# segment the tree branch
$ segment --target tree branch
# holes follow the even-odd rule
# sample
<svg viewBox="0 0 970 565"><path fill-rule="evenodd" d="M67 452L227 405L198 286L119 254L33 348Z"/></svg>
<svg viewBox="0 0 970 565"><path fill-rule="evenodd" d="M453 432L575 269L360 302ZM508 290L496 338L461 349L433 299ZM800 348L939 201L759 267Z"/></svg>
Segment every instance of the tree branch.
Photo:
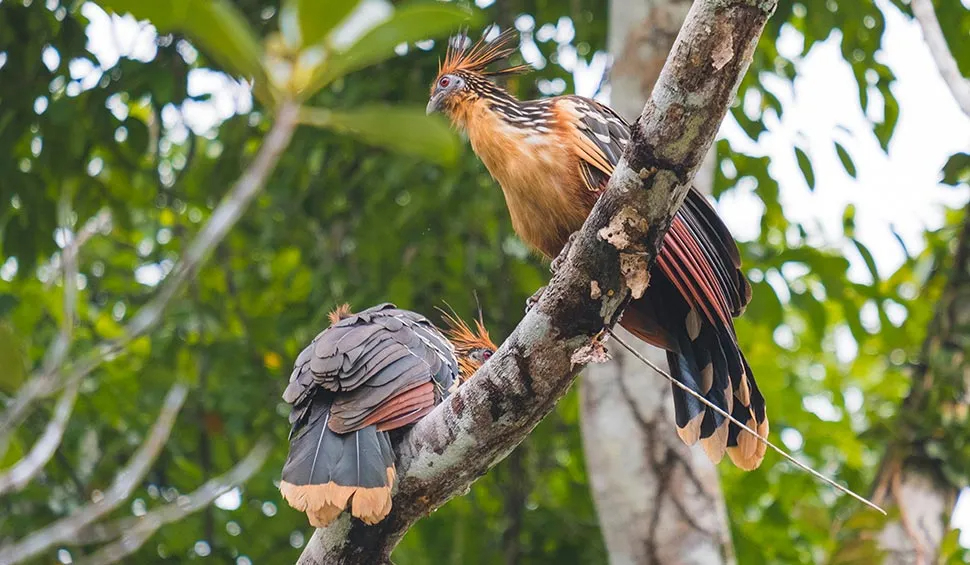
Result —
<svg viewBox="0 0 970 565"><path fill-rule="evenodd" d="M27 486L34 477L39 473L54 454L60 445L76 401L81 382L78 380L71 383L66 387L56 405L53 416L47 425L40 439L34 444L29 453L0 475L0 496L13 492L18 492Z"/></svg>
<svg viewBox="0 0 970 565"><path fill-rule="evenodd" d="M94 527L101 540L117 540L105 546L89 557L78 562L78 565L109 565L134 553L164 525L178 521L187 516L208 507L214 500L236 486L244 483L257 471L261 468L270 451L271 443L267 438L262 438L242 461L225 474L208 481L195 491L187 495L178 497L177 501L151 511L140 517L124 518L111 523Z"/></svg>
<svg viewBox="0 0 970 565"><path fill-rule="evenodd" d="M161 410L148 436L128 462L117 474L112 485L92 502L66 517L30 534L22 540L0 547L0 563L12 565L32 558L54 545L70 542L84 528L113 510L130 497L132 492L141 482L167 441L177 416L187 396L188 386L177 382L167 393Z"/></svg>
<svg viewBox="0 0 970 565"><path fill-rule="evenodd" d="M910 5L916 19L921 27L927 45L941 75L959 106L966 115L970 118L970 81L962 75L957 63L949 49L931 0L911 0Z"/></svg>
<svg viewBox="0 0 970 565"><path fill-rule="evenodd" d="M289 143L297 126L298 105L287 102L280 107L271 128L253 161L213 212L211 216L149 302L138 311L125 327L122 337L102 343L67 371L66 364L66 349L55 357L56 363L47 363L23 385L0 419L0 446L4 445L13 429L23 421L33 403L56 392L63 386L81 379L114 355L124 350L133 340L150 331L158 324L170 303L211 252L224 238L240 218L253 199L259 194Z"/></svg>
<svg viewBox="0 0 970 565"><path fill-rule="evenodd" d="M412 524L452 498L467 491L472 483L513 450L550 411L572 383L576 374L593 358L602 330L615 324L633 289L641 293L646 282L637 276L647 272L696 171L709 148L746 69L765 22L776 6L776 0L699 0L694 3L650 99L633 129L632 138L610 181L570 249L566 263L553 278L543 296L498 351L477 374L411 430L398 447L398 487L390 515L381 523L369 527L345 514L329 527L316 531L299 561L305 564L388 564L391 552ZM627 280L621 273L621 264L638 266ZM592 299L591 283L595 281L603 292Z"/></svg>
<svg viewBox="0 0 970 565"><path fill-rule="evenodd" d="M79 250L87 240L110 223L110 211L105 209L89 219L73 238L64 248L56 264L63 268L64 308L61 330L46 353L44 367L54 367L63 362L69 350L73 337L76 316L78 260ZM41 436L28 454L0 475L0 496L22 490L43 468L55 453L61 442L76 400L80 384L79 380L68 385L55 407L54 414ZM66 229L70 211L66 193L61 204L61 225ZM6 441L9 436L4 436L0 441L0 454L6 451Z"/></svg>

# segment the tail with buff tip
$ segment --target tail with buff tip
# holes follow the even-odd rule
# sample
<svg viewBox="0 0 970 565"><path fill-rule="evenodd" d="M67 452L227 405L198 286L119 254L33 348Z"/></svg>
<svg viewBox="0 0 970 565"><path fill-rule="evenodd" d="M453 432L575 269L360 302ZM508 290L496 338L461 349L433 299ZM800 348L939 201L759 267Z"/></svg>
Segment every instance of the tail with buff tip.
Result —
<svg viewBox="0 0 970 565"><path fill-rule="evenodd" d="M387 516L391 509L391 490L395 479L394 456L388 433L373 425L344 434L338 434L328 427L332 402L331 395L318 393L294 424L295 435L291 438L290 451L282 472L281 493L292 507L307 514L311 525L324 528L349 507L351 514L368 524L375 524Z"/></svg>

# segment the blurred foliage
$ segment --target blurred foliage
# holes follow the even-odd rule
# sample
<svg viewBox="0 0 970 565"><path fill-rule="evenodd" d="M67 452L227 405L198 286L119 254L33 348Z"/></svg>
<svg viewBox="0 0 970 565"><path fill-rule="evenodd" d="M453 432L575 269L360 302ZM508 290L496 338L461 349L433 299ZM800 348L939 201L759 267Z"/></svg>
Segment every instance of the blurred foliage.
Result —
<svg viewBox="0 0 970 565"><path fill-rule="evenodd" d="M204 557L229 564L294 562L311 531L303 517L282 504L274 482L285 457L288 428L280 395L295 355L326 323L326 312L340 301L363 307L385 300L429 314L446 301L468 317L480 302L493 336L505 336L520 318L525 298L548 279L546 268L513 235L501 193L467 147L448 168L363 145L358 139L374 142L373 128L354 136L301 127L266 189L170 311L162 327L86 380L65 442L38 482L0 503L0 540L20 537L81 505L106 486L150 425L172 380L190 379L196 388L148 481L117 515L139 514L194 488L238 461L261 433L273 432L279 445L265 468L241 490L239 505L225 503L163 529L130 562L178 562ZM0 394L8 394L39 361L61 318L61 285L51 264L58 248L57 202L66 192L74 208L73 229L106 205L116 219L110 232L93 238L81 251L78 352L114 335L146 299L256 150L280 84L303 83L309 104L332 113L319 119L365 114L377 126L372 104L424 104L443 45L424 41L397 48L400 56L343 77L310 65L302 77L271 75L263 80L276 86L260 94L260 78L245 61L217 56L210 43L194 40L213 28L191 17L166 23L178 32L154 37L151 53L123 56L105 69L89 49L88 18L107 18L96 6L63 0L0 1L0 359ZM893 273L878 272L866 247L854 237L854 210L845 210L843 240L818 245L806 227L786 219L767 158L739 153L720 140L715 196L748 189L764 204L759 237L741 246L755 298L737 328L772 413L773 433L799 437L798 455L861 493L868 491L884 446L895 440L892 427L937 301L959 214L952 214L946 228L925 233L925 246ZM511 458L409 533L394 557L401 565L432 563L600 563L606 556L588 491L578 429L577 397L572 392ZM731 113L753 140L764 131L764 113L785 111L765 82L796 79L798 66L775 49L780 34L791 29L804 37L803 52L836 33L858 84L858 100L883 148L890 145L899 112L891 70L878 60L885 18L874 2L783 1L763 36L738 99L756 98L755 113L738 102ZM739 563L813 563L838 552L841 537L830 535L833 522L848 530L878 528L879 523L793 467L770 459L757 473L721 466ZM559 63L574 54L587 61L606 45L606 3L593 0L502 0L485 8L482 22L517 23L526 44L542 55L536 73L511 79L509 87L525 97L572 91L572 73ZM233 3L256 37L268 37L260 57L302 60L334 24L310 1L239 0ZM191 88L191 75L209 68L256 78L258 100L208 131L189 130L183 118L214 96ZM941 22L963 70L970 70L969 18L958 2L937 2ZM0 461L0 468L18 459L42 430L52 408L48 406L31 417ZM940 176L953 185L967 182L967 154L957 154ZM846 254L856 254L869 266L871 281L848 280ZM793 147L809 186L815 182L810 156ZM961 461L967 446L940 445L940 458ZM840 144L835 149L848 174L855 175L853 158ZM115 1L104 3L138 10L155 3ZM104 40L124 50L131 37ZM68 547L75 559L94 547ZM950 535L953 560L965 558ZM407 132L420 136L420 122L408 122ZM250 41L235 52L252 52Z"/></svg>

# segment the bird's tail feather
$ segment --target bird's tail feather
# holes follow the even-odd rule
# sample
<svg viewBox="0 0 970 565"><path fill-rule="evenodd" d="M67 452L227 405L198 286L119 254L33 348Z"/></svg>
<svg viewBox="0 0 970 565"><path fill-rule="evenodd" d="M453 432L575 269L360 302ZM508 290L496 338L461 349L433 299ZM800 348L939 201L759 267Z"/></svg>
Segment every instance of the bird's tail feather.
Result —
<svg viewBox="0 0 970 565"><path fill-rule="evenodd" d="M330 399L316 398L295 426L301 429L291 441L289 454L283 469L280 489L283 496L292 507L306 514L314 527L325 527L349 507L351 514L369 524L375 524L387 516L391 509L391 490L395 479L394 456L388 434L373 425L345 434L337 434L328 427L331 403Z"/></svg>
<svg viewBox="0 0 970 565"><path fill-rule="evenodd" d="M704 320L693 339L687 326L676 337L676 350L667 352L670 370L673 377L754 430L763 437L767 437L769 428L764 399L756 384L751 370L739 348L730 329L716 326ZM765 455L766 447L753 436L682 390L672 386L678 435L690 446L699 440L709 458L717 464L726 452L735 465L746 470L757 468Z"/></svg>

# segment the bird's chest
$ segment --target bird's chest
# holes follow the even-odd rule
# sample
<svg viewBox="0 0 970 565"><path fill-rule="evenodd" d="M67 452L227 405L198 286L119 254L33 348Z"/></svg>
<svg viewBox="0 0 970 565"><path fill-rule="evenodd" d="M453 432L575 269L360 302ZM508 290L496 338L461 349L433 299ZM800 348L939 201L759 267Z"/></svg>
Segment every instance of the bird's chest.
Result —
<svg viewBox="0 0 970 565"><path fill-rule="evenodd" d="M578 163L564 143L554 133L540 133L498 122L490 128L469 128L469 136L472 147L502 188L516 233L528 244L551 258L558 254L570 234L582 226L589 209L576 190L581 182L578 172Z"/></svg>

